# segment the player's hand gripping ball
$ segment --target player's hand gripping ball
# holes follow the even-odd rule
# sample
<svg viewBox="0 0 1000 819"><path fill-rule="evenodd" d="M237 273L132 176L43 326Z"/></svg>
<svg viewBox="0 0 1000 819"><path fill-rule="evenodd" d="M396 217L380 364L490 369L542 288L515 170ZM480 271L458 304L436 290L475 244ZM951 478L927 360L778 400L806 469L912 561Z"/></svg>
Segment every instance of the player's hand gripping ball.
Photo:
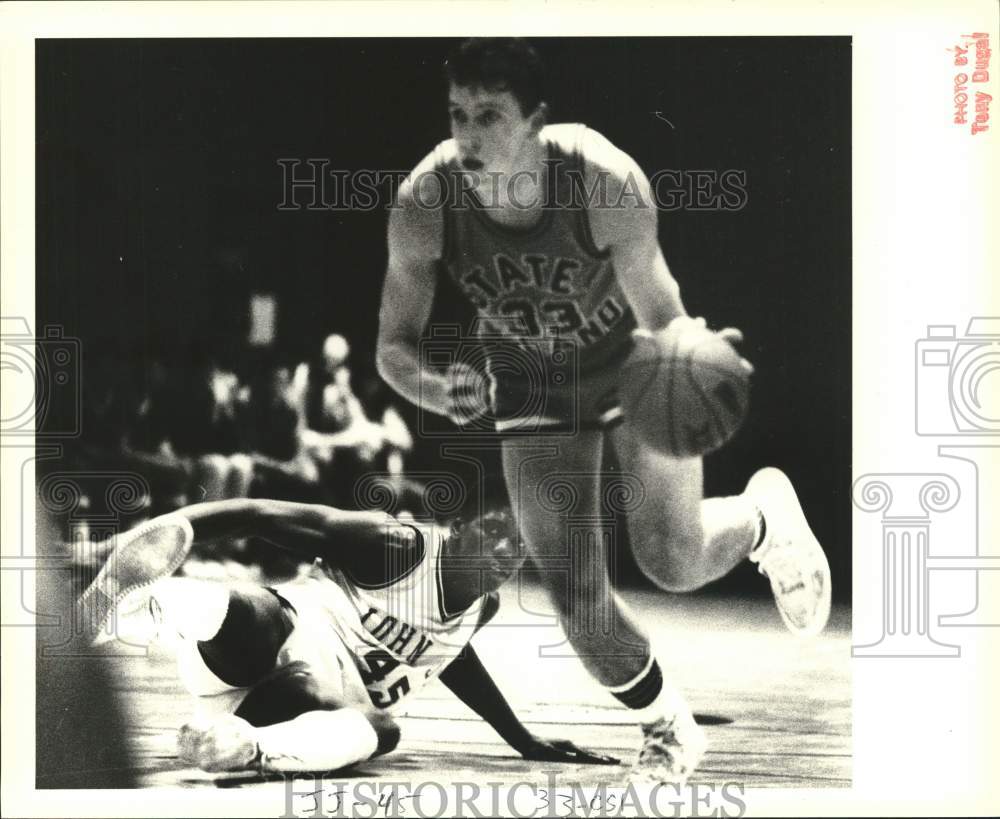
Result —
<svg viewBox="0 0 1000 819"><path fill-rule="evenodd" d="M752 367L733 347L742 340L742 333L730 327L717 333L709 330L703 320L683 316L675 319L664 329L656 333L640 330L635 331L635 348L622 369L619 392L625 420L645 443L661 452L676 456L699 456L718 449L735 435L747 415Z"/></svg>

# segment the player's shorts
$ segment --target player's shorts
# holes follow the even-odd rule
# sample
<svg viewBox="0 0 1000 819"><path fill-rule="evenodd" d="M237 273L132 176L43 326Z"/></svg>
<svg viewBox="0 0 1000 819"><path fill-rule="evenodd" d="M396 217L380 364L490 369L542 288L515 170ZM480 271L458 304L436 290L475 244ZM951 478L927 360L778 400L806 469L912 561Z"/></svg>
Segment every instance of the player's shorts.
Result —
<svg viewBox="0 0 1000 819"><path fill-rule="evenodd" d="M346 705L366 710L371 707L370 699L352 655L326 604L331 588L320 587L321 581L308 579L280 585L270 590L286 604L286 611L292 622L291 632L278 651L273 670L277 671L297 663L306 664L312 675L321 681L324 692ZM254 686L240 687L227 684L210 671L198 651L195 643L191 642L178 658L180 672L192 693L198 694L198 712L202 714L235 713ZM329 586L339 590L330 580Z"/></svg>
<svg viewBox="0 0 1000 819"><path fill-rule="evenodd" d="M492 419L497 432L508 434L567 434L585 430L604 430L612 428L624 420L618 393L620 369L632 348L628 345L620 350L613 360L602 362L600 367L594 367L556 351L553 356L540 357L523 356L510 365L509 357L490 356L488 368L495 385Z"/></svg>

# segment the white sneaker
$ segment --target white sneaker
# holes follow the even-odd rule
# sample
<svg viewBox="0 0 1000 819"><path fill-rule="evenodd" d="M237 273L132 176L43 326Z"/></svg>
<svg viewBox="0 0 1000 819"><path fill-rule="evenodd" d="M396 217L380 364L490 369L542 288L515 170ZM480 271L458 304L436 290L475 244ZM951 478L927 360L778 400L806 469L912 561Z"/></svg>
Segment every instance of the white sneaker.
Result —
<svg viewBox="0 0 1000 819"><path fill-rule="evenodd" d="M784 473L774 468L765 468L752 475L744 493L757 505L765 521L765 541L749 555L749 559L758 565L758 571L768 577L779 612L787 627L799 636L812 636L822 631L828 620L831 607L831 575L827 557L811 530L790 481Z"/></svg>
<svg viewBox="0 0 1000 819"><path fill-rule="evenodd" d="M177 739L178 756L180 760L208 772L235 771L252 769L258 766L261 755L254 728L246 720L226 713L211 719L188 722L180 729Z"/></svg>
<svg viewBox="0 0 1000 819"><path fill-rule="evenodd" d="M707 738L701 728L689 712L677 716L670 720L663 718L654 723L642 726L644 736L643 745L637 761L631 769L628 782L632 785L673 784L682 787L699 764L707 747Z"/></svg>
<svg viewBox="0 0 1000 819"><path fill-rule="evenodd" d="M119 636L119 624L124 631L139 633L148 628L155 630L159 625L154 601L142 592L162 577L170 576L183 562L193 545L193 530L187 517L168 513L116 537L114 546L104 566L77 602L77 620L84 638L95 644L106 642Z"/></svg>

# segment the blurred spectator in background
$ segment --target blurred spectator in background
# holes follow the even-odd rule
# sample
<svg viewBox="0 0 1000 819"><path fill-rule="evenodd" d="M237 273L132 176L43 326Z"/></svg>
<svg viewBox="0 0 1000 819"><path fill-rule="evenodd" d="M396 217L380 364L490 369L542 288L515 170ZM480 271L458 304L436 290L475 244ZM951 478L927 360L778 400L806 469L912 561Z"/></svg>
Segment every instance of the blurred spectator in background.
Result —
<svg viewBox="0 0 1000 819"><path fill-rule="evenodd" d="M421 485L405 477L405 460L414 443L404 418L391 403L392 394L375 374L360 379L361 399L352 388L349 342L340 334L327 336L317 362L299 364L294 370L273 361L273 351L264 351L248 370L248 383L244 384L212 354L178 355L169 366L165 358L136 359L132 368L121 366L127 357L113 350L90 360L83 384L83 435L67 447L67 455L83 470L136 472L150 485L150 498L124 526L195 502L253 496L329 504L355 510L363 505L355 493L360 479L370 475L389 490L384 512L427 516ZM252 560L258 555L254 543L222 543L200 557L215 560ZM89 498L80 500L85 510Z"/></svg>
<svg viewBox="0 0 1000 819"><path fill-rule="evenodd" d="M363 378L358 392L360 400L366 411L372 417L380 418L383 446L377 461L380 466L392 475L402 475L405 467L405 458L413 449L413 439L406 422L392 401L394 395L381 378L374 374Z"/></svg>
<svg viewBox="0 0 1000 819"><path fill-rule="evenodd" d="M425 518L429 516L437 517L425 505L425 486L418 481L408 477L405 471L406 456L413 450L413 439L405 420L392 402L395 395L377 374L372 374L362 380L359 392L365 408L372 416L381 418L380 425L383 437L383 447L374 462L375 470L385 475L385 481L395 501L392 506L382 510L397 516L405 511Z"/></svg>
<svg viewBox="0 0 1000 819"><path fill-rule="evenodd" d="M305 419L304 444L319 466L327 502L341 508L358 509L353 490L360 476L375 469L375 458L384 448L385 438L382 427L370 421L351 387L351 374L347 364L351 349L346 339L338 334L331 334L323 341L321 367L311 369L308 364L301 364L295 380L305 386L304 399Z"/></svg>
<svg viewBox="0 0 1000 819"><path fill-rule="evenodd" d="M194 469L191 461L177 455L170 440L174 404L179 398L180 389L177 383L178 376L170 371L161 359L153 359L142 374L141 383L136 393L137 398L133 422L124 427L123 445L136 470L149 481L153 498L150 515L158 515L188 503L193 490Z"/></svg>
<svg viewBox="0 0 1000 819"><path fill-rule="evenodd" d="M186 503L192 465L169 451L164 420L169 411L164 406L168 374L161 362L155 360L140 383L111 355L104 353L91 362L82 383L81 438L71 441L66 455L75 468L88 471L137 473L149 484L150 492L144 503L137 506L135 517L126 519L123 525L135 525L143 517L159 514ZM81 497L81 509L89 508L91 498Z"/></svg>
<svg viewBox="0 0 1000 819"><path fill-rule="evenodd" d="M168 435L166 439L166 452L190 459L192 475L191 501L195 502L248 496L253 474L253 463L243 450L242 431L237 417L240 394L239 380L233 372L221 368L211 357L189 371L181 369L173 401L169 401Z"/></svg>
<svg viewBox="0 0 1000 819"><path fill-rule="evenodd" d="M331 334L324 341L320 366L310 373L308 364L300 365L296 378L306 388L303 402L307 424L303 441L319 465L328 503L346 509L370 508L371 498L360 499L356 495L359 481L367 475L375 475L386 484L395 502L383 511L396 515L406 510L423 515L422 488L404 476L405 456L413 447L413 440L405 421L395 408L386 402L374 407L362 402L353 390L349 365L350 347L343 335ZM367 386L372 379L365 379L366 395L373 398L381 385L376 377L374 388Z"/></svg>
<svg viewBox="0 0 1000 819"><path fill-rule="evenodd" d="M306 502L318 502L322 500L319 469L303 444L304 420L301 408L301 397L292 380L289 368L281 365L273 365L262 370L251 382L243 414L246 442L254 467L254 481L253 492L255 496Z"/></svg>

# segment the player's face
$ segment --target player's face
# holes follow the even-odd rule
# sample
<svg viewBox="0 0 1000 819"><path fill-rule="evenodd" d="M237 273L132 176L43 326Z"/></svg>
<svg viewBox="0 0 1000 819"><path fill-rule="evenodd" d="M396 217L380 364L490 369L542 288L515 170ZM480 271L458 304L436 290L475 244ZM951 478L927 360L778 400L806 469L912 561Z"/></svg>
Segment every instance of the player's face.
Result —
<svg viewBox="0 0 1000 819"><path fill-rule="evenodd" d="M486 593L500 587L523 563L525 554L518 546L517 528L509 515L497 515L491 514L466 524L457 530L453 530L453 545L456 553L478 568L481 585L481 593Z"/></svg>
<svg viewBox="0 0 1000 819"><path fill-rule="evenodd" d="M540 110L524 115L515 97L508 91L489 90L476 86L467 87L451 85L449 93L449 113L452 136L456 142L460 161L465 169L482 173L497 173L509 175L524 168L531 156L530 146L536 140L542 119Z"/></svg>

